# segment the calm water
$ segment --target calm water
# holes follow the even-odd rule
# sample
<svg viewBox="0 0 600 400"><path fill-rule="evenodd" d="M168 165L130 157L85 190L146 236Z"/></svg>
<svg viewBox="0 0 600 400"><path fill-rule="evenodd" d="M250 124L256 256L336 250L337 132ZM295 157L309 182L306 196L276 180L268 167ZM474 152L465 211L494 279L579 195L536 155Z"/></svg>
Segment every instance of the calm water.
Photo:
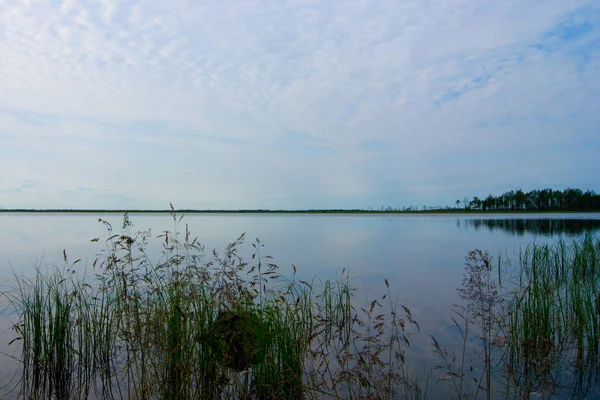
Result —
<svg viewBox="0 0 600 400"><path fill-rule="evenodd" d="M258 237L265 246L262 255L272 255L283 275L291 274L292 264L297 267L299 275L307 279L315 275L324 278L336 278L344 268L356 279L355 284L366 290L370 298L381 295L384 288L384 279L388 279L400 303L407 305L421 326L422 332L414 335L409 357L417 368L425 368L437 362L431 346L429 332L450 348L459 339L450 318L450 307L457 302L456 288L460 286L465 257L469 251L477 248L489 251L492 255L512 255L519 247L534 242L548 242L560 237L570 238L589 233L600 233L600 214L411 215L359 215L195 214L185 215L178 229L184 233L186 222L194 236L209 249L221 249L245 231L247 240L243 250L247 256L252 253L251 243ZM0 213L0 282L9 283L14 274L31 274L34 264L61 265L63 248L71 261L81 258L80 268L89 268L95 256L102 248L102 240L96 243L89 242L94 238L108 236L99 218L109 221L118 233L122 223L122 215L115 214L69 213L46 214L30 213ZM135 230L151 229L154 236L165 230L174 230L173 219L167 214L139 214L130 214ZM0 335L0 350L11 352L7 344L14 336L5 317ZM4 356L0 362L4 382L14 371L15 363ZM160 241L155 240L153 250L157 258L160 253Z"/></svg>

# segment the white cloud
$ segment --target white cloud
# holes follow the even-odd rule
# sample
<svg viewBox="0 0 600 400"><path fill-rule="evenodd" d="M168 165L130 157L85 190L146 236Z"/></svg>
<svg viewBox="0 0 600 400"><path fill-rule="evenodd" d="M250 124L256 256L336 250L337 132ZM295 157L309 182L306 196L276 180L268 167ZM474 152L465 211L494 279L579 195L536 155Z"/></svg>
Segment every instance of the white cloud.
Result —
<svg viewBox="0 0 600 400"><path fill-rule="evenodd" d="M187 199L203 197L212 208L224 203L234 207L367 206L370 201L440 198L441 192L476 191L530 184L551 185L559 172L555 157L577 164L577 142L594 140L599 125L600 7L590 0L510 1L436 0L331 2L327 1L143 2L103 1L7 1L0 12L0 134L5 144L0 154L11 153L0 161L0 180L15 180L14 185L44 175L51 192L81 186L129 196L126 201L142 201L162 207L166 198L186 206ZM592 26L583 36L565 39L548 34L566 21ZM526 159L513 158L511 167L505 167L501 153L510 157L526 151L543 153L539 160L546 168L530 169ZM311 146L278 146L291 130L320 139ZM470 159L488 153L487 173L475 179ZM122 179L119 171L135 171L140 182ZM190 184L199 170L203 171L201 189ZM367 150L360 145L374 140L381 148ZM551 150L566 144L574 145L558 155ZM594 176L586 174L590 186L600 184ZM86 199L86 204L102 206L101 200ZM563 175L565 182L582 176ZM448 154L461 154L444 164ZM17 158L28 167L16 169ZM522 178L521 170L529 169L527 180ZM67 191L55 201L70 198ZM73 163L62 162L70 153Z"/></svg>

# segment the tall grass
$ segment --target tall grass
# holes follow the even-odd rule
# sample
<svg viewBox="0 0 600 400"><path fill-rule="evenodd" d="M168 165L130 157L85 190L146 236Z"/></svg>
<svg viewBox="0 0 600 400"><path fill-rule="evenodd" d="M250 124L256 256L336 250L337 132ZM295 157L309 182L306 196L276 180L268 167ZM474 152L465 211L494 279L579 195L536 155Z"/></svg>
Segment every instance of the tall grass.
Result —
<svg viewBox="0 0 600 400"><path fill-rule="evenodd" d="M497 340L502 322L498 311L503 305L503 299L498 290L498 283L492 274L493 269L492 258L488 253L477 249L468 253L465 262L462 285L457 291L462 303L455 304L452 310L452 320L459 332L462 343L459 356L454 351L451 355L432 334L434 351L444 363L435 367L446 371L440 380L450 381L452 390L458 399L478 398L480 393L485 393L487 400L491 399L493 391L492 379L493 347ZM479 342L478 353L482 362L476 362L474 367L468 358L467 349L473 339L472 328L476 328L475 340ZM475 389L470 391L469 384L471 380L475 383Z"/></svg>
<svg viewBox="0 0 600 400"><path fill-rule="evenodd" d="M534 244L521 251L517 266L518 276L509 314L508 357L507 370L509 381L516 387L524 388L529 391L554 391L566 389L577 396L583 396L591 390L598 390L598 382L600 339L600 239L588 235L581 239L568 242L560 240L552 244Z"/></svg>
<svg viewBox="0 0 600 400"><path fill-rule="evenodd" d="M15 344L20 342L20 397L31 399L84 399L90 397L106 399L188 399L245 398L268 399L341 398L420 398L422 389L410 375L404 357L404 348L409 345L410 325L418 327L408 308L400 306L387 295L363 305L357 303L348 273L334 281L298 281L295 274L289 279L280 276L278 268L269 257L261 254L262 245L258 240L253 244L255 252L249 264L238 254L245 240L244 234L227 246L223 252L207 252L185 225L185 231L180 234L181 218L172 211L173 230L162 232L157 236L162 243L162 256L153 260L147 249L154 237L150 231L135 232L127 213L118 234L108 222L101 220L107 231L107 237L92 240L104 245L93 263L93 275L82 274L77 261L70 263L65 252L65 266L47 271L40 268L32 279L16 275L14 290L4 293L17 313Z"/></svg>
<svg viewBox="0 0 600 400"><path fill-rule="evenodd" d="M454 306L452 319L462 338L462 348L449 353L433 335L434 350L443 362L437 367L445 371L440 380L449 381L456 398L476 398L483 393L488 398L502 396L506 398L529 398L534 392L546 396L556 395L566 398L582 398L588 395L600 396L600 239L589 235L569 242L561 239L549 244L534 243L518 251L514 258L506 257L497 259L497 278L493 272L492 259L487 252L477 250L470 252L466 259L466 267L462 286L457 290L462 302ZM480 350L474 356L466 351L478 342ZM471 381L475 383L475 389L466 388ZM473 335L473 328L479 329L479 334Z"/></svg>

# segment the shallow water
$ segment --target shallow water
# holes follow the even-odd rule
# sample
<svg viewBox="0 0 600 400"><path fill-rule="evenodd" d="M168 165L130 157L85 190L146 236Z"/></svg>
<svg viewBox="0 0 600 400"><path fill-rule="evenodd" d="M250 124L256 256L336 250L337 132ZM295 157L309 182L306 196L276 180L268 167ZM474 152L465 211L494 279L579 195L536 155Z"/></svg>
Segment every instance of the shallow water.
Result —
<svg viewBox="0 0 600 400"><path fill-rule="evenodd" d="M177 227L183 237L187 223L190 230L208 250L215 248L219 250L245 232L246 240L242 253L249 257L252 253L251 243L258 237L264 245L261 255L271 255L283 275L291 276L292 265L296 266L299 279L337 278L345 268L355 280L355 284L371 298L379 297L385 290L384 279L388 279L397 301L409 307L421 327L421 332L413 335L408 358L419 374L439 362L432 350L430 333L450 348L458 343L459 338L451 319L450 307L458 301L456 290L461 284L465 255L475 248L486 250L493 256L512 256L519 248L534 242L550 242L560 237L569 238L600 231L600 213L587 214L475 214L445 215L427 214L405 215L392 214L384 215L248 214L187 214ZM15 275L32 275L35 265L62 265L64 249L70 261L81 259L78 268L91 270L91 264L108 234L99 218L110 222L116 232L120 232L123 215L96 213L0 213L0 280L5 291ZM154 237L166 230L174 231L174 220L167 214L153 214L135 213L130 215L134 231L151 229ZM8 354L12 351L7 342L12 339L9 319L5 316L2 320L0 349ZM0 363L0 378L5 382L14 372L15 363L4 357ZM152 257L160 257L161 243L158 238L150 248ZM100 238L99 242L90 242L94 238ZM445 385L430 382L430 386Z"/></svg>

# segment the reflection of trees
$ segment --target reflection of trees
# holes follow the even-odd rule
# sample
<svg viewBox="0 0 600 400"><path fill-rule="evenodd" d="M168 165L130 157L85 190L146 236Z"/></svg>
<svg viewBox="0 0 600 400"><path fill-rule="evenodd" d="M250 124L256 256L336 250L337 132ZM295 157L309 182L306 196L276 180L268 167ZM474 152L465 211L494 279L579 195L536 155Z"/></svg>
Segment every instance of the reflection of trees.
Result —
<svg viewBox="0 0 600 400"><path fill-rule="evenodd" d="M558 234L565 233L569 235L575 235L600 231L600 219L523 219L525 218L513 219L465 219L465 225L474 227L476 229L488 228L491 231L500 230L508 232L515 235L523 235L527 233L546 236L552 236Z"/></svg>

